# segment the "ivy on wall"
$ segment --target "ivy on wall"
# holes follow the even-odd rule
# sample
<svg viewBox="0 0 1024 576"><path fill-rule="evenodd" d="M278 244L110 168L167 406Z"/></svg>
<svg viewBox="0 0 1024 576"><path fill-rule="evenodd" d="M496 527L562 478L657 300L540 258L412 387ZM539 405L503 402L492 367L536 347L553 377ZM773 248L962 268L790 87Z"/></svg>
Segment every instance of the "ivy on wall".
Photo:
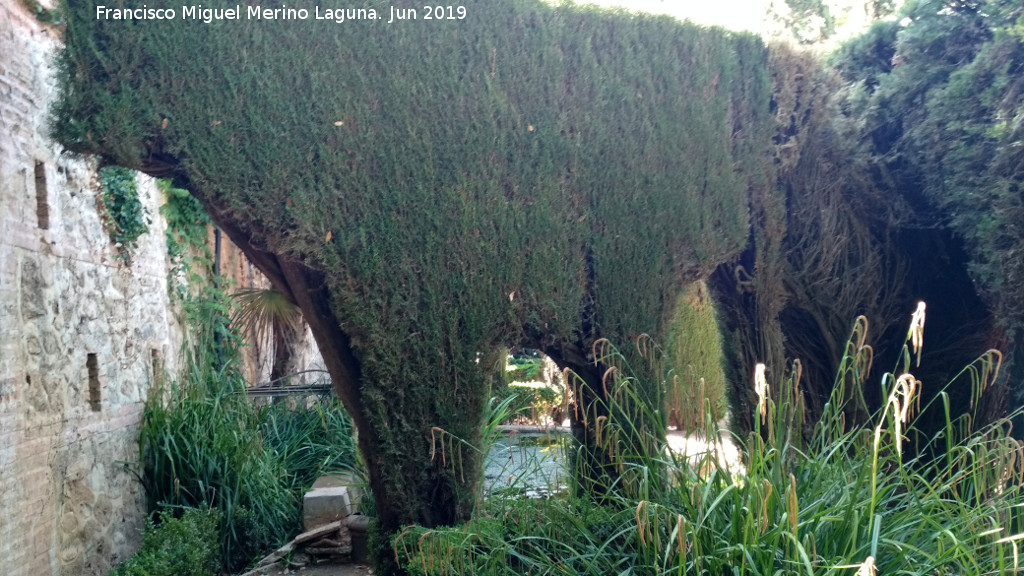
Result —
<svg viewBox="0 0 1024 576"><path fill-rule="evenodd" d="M170 268L168 278L168 289L172 296L185 298L189 285L198 286L202 279L202 270L210 268L212 261L212 255L206 241L210 220L198 202L185 190L174 187L170 180L160 179L157 184L164 197L164 203L159 210L166 223L166 239Z"/></svg>
<svg viewBox="0 0 1024 576"><path fill-rule="evenodd" d="M151 221L148 213L141 203L138 196L136 176L134 170L118 167L105 167L100 170L99 175L102 191L101 198L109 237L117 250L116 258L125 263L130 263L137 247L138 238L147 231Z"/></svg>

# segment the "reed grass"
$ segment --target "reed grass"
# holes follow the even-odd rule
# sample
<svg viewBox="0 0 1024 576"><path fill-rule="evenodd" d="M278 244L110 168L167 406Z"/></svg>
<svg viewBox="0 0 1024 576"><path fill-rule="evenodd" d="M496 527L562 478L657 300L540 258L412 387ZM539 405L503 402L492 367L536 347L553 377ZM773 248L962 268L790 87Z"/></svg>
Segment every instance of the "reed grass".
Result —
<svg viewBox="0 0 1024 576"><path fill-rule="evenodd" d="M976 397L996 381L1002 356L992 350L982 355L935 397L947 416L947 426L937 435L925 437L915 425L925 406L918 406L922 385L911 375L918 351L905 346L900 364L880 379L885 404L860 425L845 416L853 408L862 409L862 394L853 388L869 385L866 376L872 355L866 342L868 323L858 318L823 418L805 435L799 362L783 382L770 382L754 415L755 431L747 438L733 438L741 447L745 472L733 473L711 452L695 464L668 451L658 430L666 418L638 396L629 370L615 349L605 345L595 357L610 367L604 383L610 399L601 444L612 453L618 480L597 499L561 495L539 500L493 497L463 526L443 529L407 528L394 538L394 557L411 574L532 574L707 574L764 575L1015 574L1020 570L1019 552L1024 518L1024 446L1010 436L1008 418L972 431L970 412L954 419L946 389L952 386L972 385ZM728 433L717 428L705 399L704 432L711 439ZM907 339L918 346L922 331L913 327Z"/></svg>

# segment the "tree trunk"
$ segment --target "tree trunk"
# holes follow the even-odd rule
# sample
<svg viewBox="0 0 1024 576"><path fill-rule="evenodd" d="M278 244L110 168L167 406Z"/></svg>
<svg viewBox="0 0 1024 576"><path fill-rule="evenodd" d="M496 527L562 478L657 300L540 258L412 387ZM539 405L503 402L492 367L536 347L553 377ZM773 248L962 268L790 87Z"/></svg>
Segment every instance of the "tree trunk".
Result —
<svg viewBox="0 0 1024 576"><path fill-rule="evenodd" d="M477 500L478 480L481 476L482 456L476 449L480 444L480 420L489 387L485 372L469 358L454 360L451 381L434 383L433 393L450 392L450 409L440 414L435 405L420 398L404 400L400 393L410 382L383 381L380 374L367 373L364 365L368 352L361 355L331 309L329 292L324 286L324 274L296 262L282 260L253 246L248 239L254 236L240 233L231 220L207 206L212 218L273 285L300 308L318 346L338 397L352 419L374 499L377 521L371 552L377 575L400 574L389 539L405 525L418 524L428 527L451 525L468 519Z"/></svg>

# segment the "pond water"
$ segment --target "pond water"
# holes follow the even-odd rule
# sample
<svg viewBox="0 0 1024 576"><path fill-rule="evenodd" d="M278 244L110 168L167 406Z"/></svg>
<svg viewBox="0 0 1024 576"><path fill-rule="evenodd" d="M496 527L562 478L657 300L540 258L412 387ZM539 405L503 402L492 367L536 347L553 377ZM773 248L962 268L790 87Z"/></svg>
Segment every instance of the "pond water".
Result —
<svg viewBox="0 0 1024 576"><path fill-rule="evenodd" d="M508 489L520 490L529 497L540 497L565 487L568 474L565 447L569 437L563 434L513 433L502 436L488 453L484 463L485 484L487 492Z"/></svg>
<svg viewBox="0 0 1024 576"><path fill-rule="evenodd" d="M484 462L485 486L488 493L506 489L520 491L528 497L541 497L565 488L569 474L566 449L572 438L566 431L552 429L551 433L511 431L505 433L490 450ZM708 441L703 434L683 431L669 430L666 439L668 449L706 474L712 464L704 459L706 455L711 454L715 465L733 474L743 474L744 470L738 449L729 434L721 434L712 441Z"/></svg>

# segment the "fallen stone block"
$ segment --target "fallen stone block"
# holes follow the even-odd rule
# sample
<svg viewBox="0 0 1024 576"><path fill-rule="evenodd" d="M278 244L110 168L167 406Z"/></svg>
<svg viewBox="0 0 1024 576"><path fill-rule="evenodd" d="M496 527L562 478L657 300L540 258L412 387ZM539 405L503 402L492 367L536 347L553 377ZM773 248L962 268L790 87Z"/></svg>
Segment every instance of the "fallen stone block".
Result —
<svg viewBox="0 0 1024 576"><path fill-rule="evenodd" d="M359 505L364 495L359 483L354 476L346 474L321 476L314 484L310 491L305 494L303 500L303 523L306 530L341 519L358 511Z"/></svg>

